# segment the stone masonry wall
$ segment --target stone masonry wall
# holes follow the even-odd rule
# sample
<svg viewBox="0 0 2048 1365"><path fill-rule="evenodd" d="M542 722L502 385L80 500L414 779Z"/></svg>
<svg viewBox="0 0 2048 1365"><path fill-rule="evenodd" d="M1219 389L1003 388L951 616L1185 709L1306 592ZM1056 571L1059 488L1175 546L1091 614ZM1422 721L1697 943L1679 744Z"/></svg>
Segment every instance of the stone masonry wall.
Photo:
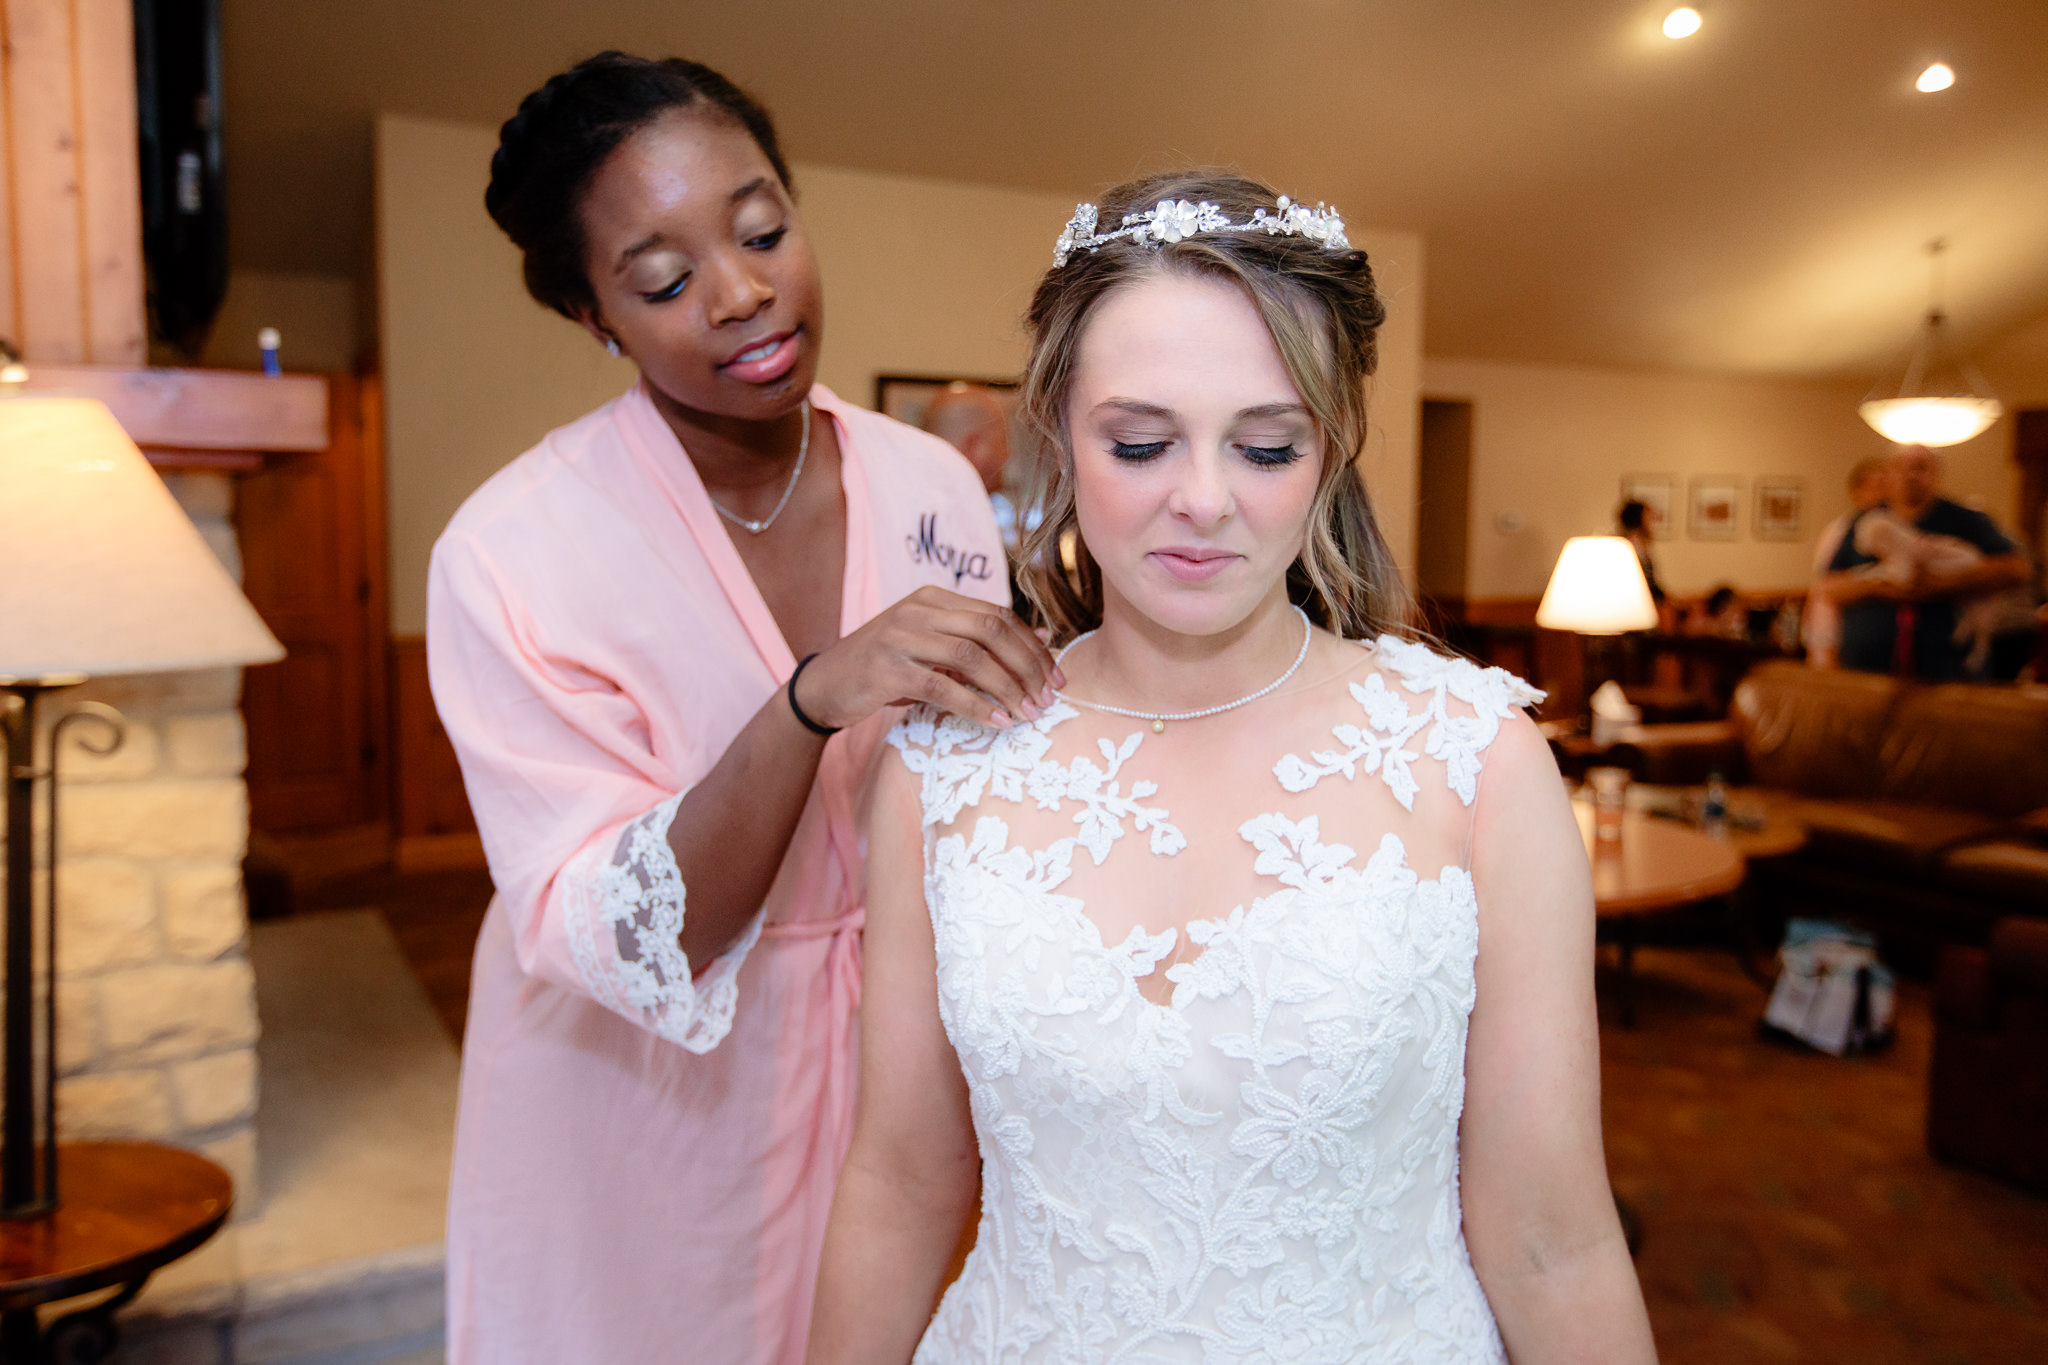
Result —
<svg viewBox="0 0 2048 1365"><path fill-rule="evenodd" d="M257 1021L240 866L248 831L239 669L101 679L51 699L52 716L74 700L91 699L115 706L127 719L127 740L113 755L97 757L79 743L94 727L73 729L59 757L58 977L59 1129L66 1138L146 1138L200 1150L230 1171L244 1209L256 1202ZM168 481L200 530L239 578L239 564L230 523L232 488L226 476L188 476Z"/></svg>

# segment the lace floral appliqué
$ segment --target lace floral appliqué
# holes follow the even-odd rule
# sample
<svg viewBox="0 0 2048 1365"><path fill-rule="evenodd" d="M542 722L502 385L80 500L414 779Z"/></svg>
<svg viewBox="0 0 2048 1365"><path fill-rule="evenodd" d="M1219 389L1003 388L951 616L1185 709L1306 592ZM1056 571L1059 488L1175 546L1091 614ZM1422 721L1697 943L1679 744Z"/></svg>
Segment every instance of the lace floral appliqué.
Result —
<svg viewBox="0 0 2048 1365"><path fill-rule="evenodd" d="M564 912L570 949L584 987L601 1004L694 1053L708 1052L729 1033L738 999L737 974L760 935L764 919L757 913L737 942L696 977L680 944L687 893L666 836L684 794L679 793L626 825L608 853L599 845L587 850L564 869Z"/></svg>
<svg viewBox="0 0 2048 1365"><path fill-rule="evenodd" d="M1141 804L1158 792L1155 782L1135 781L1126 795L1119 774L1142 743L1142 733L1133 733L1119 746L1106 739L1098 741L1101 766L1084 754L1063 765L1043 761L1051 746L1050 728L1079 714L1065 702L1057 702L1038 723L999 731L920 707L887 736L887 742L901 752L907 768L921 776L923 809L926 826L952 822L962 809L989 797L1021 803L1027 794L1041 809L1060 811L1066 802L1076 803L1077 840L1100 866L1128 819L1139 832L1149 832L1151 852L1169 856L1185 846L1185 839L1162 809Z"/></svg>
<svg viewBox="0 0 2048 1365"><path fill-rule="evenodd" d="M1331 729L1342 749L1315 751L1307 761L1292 753L1282 758L1273 771L1286 791L1307 791L1323 778L1340 773L1348 779L1376 772L1403 807L1412 811L1419 786L1412 765L1423 755L1443 761L1450 786L1468 807L1475 799L1481 754L1498 735L1500 723L1518 706L1540 702L1544 694L1503 670L1439 655L1421 645L1382 635L1374 647L1379 661L1398 676L1403 690L1427 698L1421 710L1414 710L1378 673L1349 690L1366 714L1366 726L1342 722ZM1475 708L1472 716L1451 716L1447 703L1453 697ZM1420 750L1408 746L1421 733Z"/></svg>

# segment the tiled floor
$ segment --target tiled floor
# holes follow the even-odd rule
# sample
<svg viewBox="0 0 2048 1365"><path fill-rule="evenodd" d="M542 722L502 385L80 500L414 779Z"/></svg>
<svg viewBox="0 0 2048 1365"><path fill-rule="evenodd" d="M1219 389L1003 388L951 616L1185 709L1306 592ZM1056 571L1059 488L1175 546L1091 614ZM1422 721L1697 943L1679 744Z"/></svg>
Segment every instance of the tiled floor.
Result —
<svg viewBox="0 0 2048 1365"><path fill-rule="evenodd" d="M1844 1365L2037 1365L2048 1360L2048 1201L1931 1161L1921 1140L1931 1028L1925 991L1909 985L1902 993L1897 1043L1880 1056L1841 1060L1761 1040L1753 1032L1765 996L1718 950L1643 950L1637 956L1639 1027L1621 1031L1604 1001L1603 1063L1609 1162L1615 1187L1640 1215L1644 1238L1638 1266L1665 1365L1726 1365L1730 1362L1840 1362ZM480 873L398 879L353 903L380 903L443 1020L458 1037L467 991L469 954L490 890Z"/></svg>

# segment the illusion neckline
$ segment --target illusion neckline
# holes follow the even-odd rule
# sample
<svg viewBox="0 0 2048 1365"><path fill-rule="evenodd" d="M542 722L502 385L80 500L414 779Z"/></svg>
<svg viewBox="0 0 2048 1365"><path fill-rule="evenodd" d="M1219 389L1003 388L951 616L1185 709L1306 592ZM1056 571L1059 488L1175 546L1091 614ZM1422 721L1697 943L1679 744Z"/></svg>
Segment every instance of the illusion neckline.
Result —
<svg viewBox="0 0 2048 1365"><path fill-rule="evenodd" d="M1087 898L1012 880L990 865L969 863L960 865L1003 882L1011 890L1059 904L1084 929L1095 950L1119 963L1119 975L1132 995L1143 1005L1182 1016L1186 1009L1178 1000L1181 982L1172 975L1182 968L1192 969L1208 955L1214 945L1205 943L1195 955L1169 967L1164 978L1175 987L1164 1002L1147 994L1140 983L1157 975L1159 965L1192 927L1202 926L1225 930L1234 916L1283 897L1282 910L1292 907L1313 893L1308 889L1282 883L1269 892L1214 915L1196 917L1156 932L1143 923L1134 924L1114 946L1086 908ZM1447 861L1435 877L1424 877L1413 864L1407 842L1392 830L1384 831L1376 848L1383 850L1391 840L1399 867L1415 879L1406 891L1410 897L1432 886L1455 894L1471 894L1470 870ZM1166 948L1139 972L1122 965L1134 961L1134 955L1120 951L1135 938L1168 940ZM1362 873L1355 848L1342 870L1353 873ZM1004 826L1004 848L1009 849L1008 821L995 817ZM956 830L949 837L968 843L965 835ZM1457 872L1455 883L1447 874Z"/></svg>

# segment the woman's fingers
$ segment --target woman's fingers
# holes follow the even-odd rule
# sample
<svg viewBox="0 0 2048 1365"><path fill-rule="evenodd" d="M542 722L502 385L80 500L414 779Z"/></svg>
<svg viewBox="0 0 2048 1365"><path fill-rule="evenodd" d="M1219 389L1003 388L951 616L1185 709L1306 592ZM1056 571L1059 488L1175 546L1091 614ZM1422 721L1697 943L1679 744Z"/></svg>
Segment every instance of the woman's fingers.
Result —
<svg viewBox="0 0 2048 1365"><path fill-rule="evenodd" d="M1064 680L1045 642L1005 608L937 588L921 588L823 654L804 678L805 710L826 724L849 725L882 707L908 698L925 702L968 719L1001 726L1040 715Z"/></svg>
<svg viewBox="0 0 2048 1365"><path fill-rule="evenodd" d="M1047 686L1063 687L1066 681L1043 634L1030 628L1009 609L938 588L925 588L912 595L906 602L978 618L988 629L986 640L1033 695Z"/></svg>
<svg viewBox="0 0 2048 1365"><path fill-rule="evenodd" d="M1007 728L1019 718L1019 712L1008 710L1000 699L994 702L972 688L933 668L920 667L904 691L910 699L929 704L942 711L1000 728Z"/></svg>
<svg viewBox="0 0 2048 1365"><path fill-rule="evenodd" d="M1052 704L1051 657L1009 611L984 605L966 610L940 613L933 625L950 642L940 662L988 690L984 678L996 678L998 686L1014 685L1015 695L1004 693L1005 701L1028 702L1037 710ZM989 672L989 664L1000 671L1001 677Z"/></svg>
<svg viewBox="0 0 2048 1365"><path fill-rule="evenodd" d="M980 692L1011 719L1035 719L1041 709L1019 681L984 642L965 631L972 629L953 619L911 636L904 644L908 663L915 669L936 675ZM988 709L985 703L981 709L956 712L981 720Z"/></svg>

